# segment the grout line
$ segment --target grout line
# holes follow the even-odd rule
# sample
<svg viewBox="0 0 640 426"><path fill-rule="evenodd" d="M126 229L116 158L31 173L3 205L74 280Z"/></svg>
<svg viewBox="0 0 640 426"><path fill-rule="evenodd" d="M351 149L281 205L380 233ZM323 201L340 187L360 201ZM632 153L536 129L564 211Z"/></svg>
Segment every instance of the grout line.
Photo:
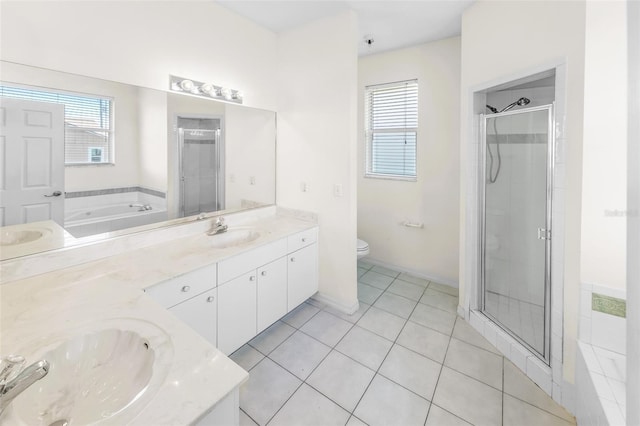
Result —
<svg viewBox="0 0 640 426"><path fill-rule="evenodd" d="M244 413L248 418L252 420L254 424L258 425L260 424L245 411L241 408L239 408L240 411Z"/></svg>

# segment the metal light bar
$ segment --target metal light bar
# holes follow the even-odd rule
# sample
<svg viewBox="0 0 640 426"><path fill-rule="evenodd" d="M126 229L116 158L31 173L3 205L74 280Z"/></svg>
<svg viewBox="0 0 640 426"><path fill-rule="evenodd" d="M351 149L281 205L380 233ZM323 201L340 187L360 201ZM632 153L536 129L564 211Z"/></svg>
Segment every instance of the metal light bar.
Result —
<svg viewBox="0 0 640 426"><path fill-rule="evenodd" d="M243 94L238 90L227 88L209 83L205 83L176 76L170 76L170 90L176 92L180 92L205 98L214 99L241 104L243 103Z"/></svg>

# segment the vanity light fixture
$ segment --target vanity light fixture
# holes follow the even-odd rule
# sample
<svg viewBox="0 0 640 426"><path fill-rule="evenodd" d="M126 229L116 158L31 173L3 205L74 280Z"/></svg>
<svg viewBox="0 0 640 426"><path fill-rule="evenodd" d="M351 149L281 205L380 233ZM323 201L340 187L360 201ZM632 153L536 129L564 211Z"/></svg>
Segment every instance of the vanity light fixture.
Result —
<svg viewBox="0 0 640 426"><path fill-rule="evenodd" d="M205 83L170 75L170 90L176 92L180 92L207 98L222 100L229 102L243 104L243 94L237 90L215 85L211 83Z"/></svg>

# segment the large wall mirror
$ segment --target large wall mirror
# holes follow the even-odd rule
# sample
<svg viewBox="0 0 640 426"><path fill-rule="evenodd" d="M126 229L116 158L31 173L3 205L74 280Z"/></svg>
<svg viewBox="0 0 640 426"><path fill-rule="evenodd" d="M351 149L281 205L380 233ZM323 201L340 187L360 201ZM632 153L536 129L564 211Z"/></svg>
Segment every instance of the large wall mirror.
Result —
<svg viewBox="0 0 640 426"><path fill-rule="evenodd" d="M221 212L226 213L275 204L275 157L276 121L275 112L72 74L0 61L0 161L3 171L0 175L0 258L4 259L179 223L201 213Z"/></svg>

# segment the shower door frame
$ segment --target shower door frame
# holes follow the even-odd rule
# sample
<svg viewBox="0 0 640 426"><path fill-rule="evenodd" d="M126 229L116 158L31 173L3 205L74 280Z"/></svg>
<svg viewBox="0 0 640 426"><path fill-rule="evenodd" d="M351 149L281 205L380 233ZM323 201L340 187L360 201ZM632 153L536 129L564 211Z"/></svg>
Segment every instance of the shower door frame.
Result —
<svg viewBox="0 0 640 426"><path fill-rule="evenodd" d="M178 124L180 118L189 119L210 119L219 120L220 124L220 128L216 130L217 134L217 167L218 177L216 185L219 199L217 203L220 208L215 211L223 211L226 207L226 183L225 166L226 160L221 162L221 157L226 159L225 138L225 124L224 115L207 115L195 114L173 113L173 129L175 144L175 150L177 151L175 167L175 182L174 187L178 193L174 211L178 218L184 217L184 199L183 162L183 139L180 135L180 128Z"/></svg>
<svg viewBox="0 0 640 426"><path fill-rule="evenodd" d="M500 113L490 114L480 114L480 136L479 175L480 179L479 192L480 203L479 222L479 253L480 257L479 272L480 290L478 296L478 303L479 311L546 364L550 367L551 357L551 292L552 246L553 230L552 226L553 180L555 169L555 103L527 108L521 108ZM547 139L546 190L545 228L546 232L545 241L545 272L544 295L544 353L541 353L513 332L485 310L485 285L486 209L486 184L487 180L486 171L487 141L487 120L491 118L498 118L547 110L548 121L547 126L548 135Z"/></svg>

